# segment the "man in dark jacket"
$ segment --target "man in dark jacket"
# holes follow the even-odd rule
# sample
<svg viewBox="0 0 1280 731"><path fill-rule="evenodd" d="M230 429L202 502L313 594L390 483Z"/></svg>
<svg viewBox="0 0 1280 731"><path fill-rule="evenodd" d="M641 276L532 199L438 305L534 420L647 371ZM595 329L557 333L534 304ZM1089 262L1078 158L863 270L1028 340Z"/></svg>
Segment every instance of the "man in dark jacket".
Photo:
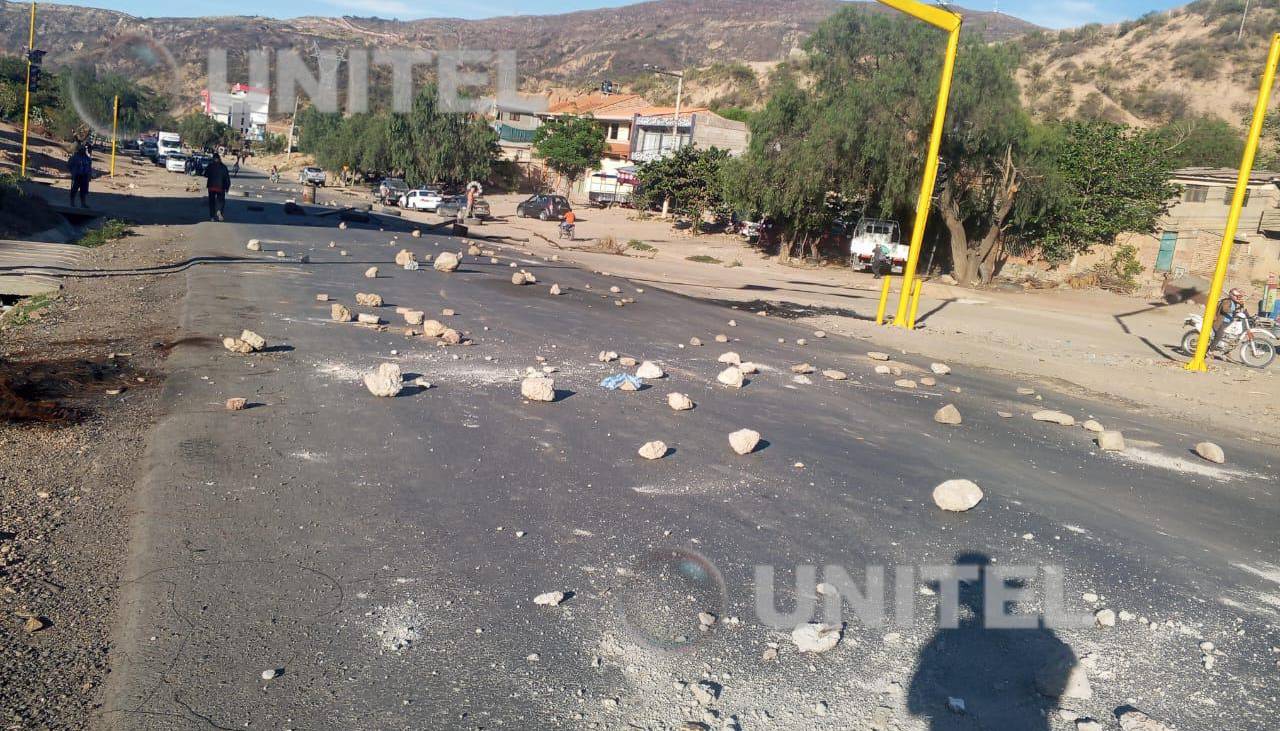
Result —
<svg viewBox="0 0 1280 731"><path fill-rule="evenodd" d="M215 153L206 167L205 174L207 181L208 203L211 222L224 220L223 210L225 206L225 198L231 184L231 178L227 167L222 163L220 155Z"/></svg>
<svg viewBox="0 0 1280 731"><path fill-rule="evenodd" d="M1229 292L1227 297L1221 300L1216 311L1214 322L1212 323L1213 333L1208 352L1212 354L1223 339L1228 328L1240 313L1246 309L1244 304L1245 296L1244 292L1238 288L1232 288Z"/></svg>
<svg viewBox="0 0 1280 731"><path fill-rule="evenodd" d="M69 160L69 172L71 176L70 205L75 207L77 194L79 195L81 206L87 208L87 196L89 185L92 175L92 159L84 147L77 147L76 151Z"/></svg>

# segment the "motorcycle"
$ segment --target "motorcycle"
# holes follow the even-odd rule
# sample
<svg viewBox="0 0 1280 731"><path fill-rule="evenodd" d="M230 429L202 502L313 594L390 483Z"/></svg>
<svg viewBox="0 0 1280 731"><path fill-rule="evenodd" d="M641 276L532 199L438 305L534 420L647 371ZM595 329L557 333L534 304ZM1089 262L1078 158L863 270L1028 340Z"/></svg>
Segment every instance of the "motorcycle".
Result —
<svg viewBox="0 0 1280 731"><path fill-rule="evenodd" d="M1249 367L1260 369L1268 367L1276 358L1276 339L1272 333L1260 327L1246 313L1240 313L1228 326L1225 334L1218 346L1218 350L1226 354L1238 348L1237 355L1241 363ZM1190 328L1182 337L1181 348L1185 354L1191 355L1195 353L1204 324L1202 315L1192 315L1185 319L1184 324Z"/></svg>
<svg viewBox="0 0 1280 731"><path fill-rule="evenodd" d="M566 239L571 241L575 240L576 228L574 224L562 223L559 226L559 239Z"/></svg>

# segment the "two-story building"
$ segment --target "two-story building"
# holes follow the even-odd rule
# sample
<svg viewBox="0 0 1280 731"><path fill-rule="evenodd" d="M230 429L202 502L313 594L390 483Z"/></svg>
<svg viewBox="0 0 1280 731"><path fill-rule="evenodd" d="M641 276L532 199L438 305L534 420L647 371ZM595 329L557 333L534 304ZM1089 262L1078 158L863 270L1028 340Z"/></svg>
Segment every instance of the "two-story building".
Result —
<svg viewBox="0 0 1280 731"><path fill-rule="evenodd" d="M1183 168L1172 173L1171 182L1179 187L1179 197L1171 203L1155 235L1138 237L1132 241L1139 249L1139 258L1150 276L1157 278L1191 275L1210 279L1215 271L1227 219L1238 176L1238 170L1213 168ZM1280 173L1257 170L1251 174L1230 263L1229 280L1241 283L1262 280L1280 269Z"/></svg>
<svg viewBox="0 0 1280 731"><path fill-rule="evenodd" d="M705 108L681 109L678 120L674 107L649 107L638 112L633 122L633 141L630 155L632 160L638 163L646 162L666 156L676 149L689 146L705 149L715 147L728 152L733 156L741 155L747 148L750 138L747 123L727 119Z"/></svg>
<svg viewBox="0 0 1280 731"><path fill-rule="evenodd" d="M227 92L219 92L206 89L201 91L201 103L203 112L208 116L229 126L238 131L244 139L259 142L264 139L269 118L270 94L268 90L237 83Z"/></svg>

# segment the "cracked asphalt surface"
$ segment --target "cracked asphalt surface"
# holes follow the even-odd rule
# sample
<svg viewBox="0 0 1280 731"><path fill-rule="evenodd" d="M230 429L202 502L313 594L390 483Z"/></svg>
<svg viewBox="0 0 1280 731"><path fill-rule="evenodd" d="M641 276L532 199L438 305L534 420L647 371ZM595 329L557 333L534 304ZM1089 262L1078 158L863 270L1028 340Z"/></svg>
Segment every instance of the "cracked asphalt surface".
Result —
<svg viewBox="0 0 1280 731"><path fill-rule="evenodd" d="M284 216L269 190L262 201L229 200L229 223L192 227L192 254L229 258L189 269L179 337L203 338L173 349L163 397L167 414L150 435L109 685L95 725L117 729L730 728L1072 728L1059 709L1104 720L1127 703L1184 728L1254 729L1270 725L1276 703L1280 605L1274 446L1039 387L1040 400L993 374L961 370L911 391L873 372L872 343L816 336L802 323L725 308L523 254L511 246L481 241L501 258L467 256L457 273L399 270L392 261L401 247L429 255L466 248L459 239L431 234L410 238L406 221L337 230L334 218ZM1061 567L1069 612L1109 608L1134 615L1111 628L938 633L937 594L919 577L905 585L916 614L869 628L846 610L844 640L829 654L803 655L757 611L759 565L775 568L776 612L814 594L794 583L798 566L844 567L860 586L868 566L884 566L890 585L910 567L947 565L966 553L999 566ZM1034 673L1064 647L1091 679L1092 697L1057 701L1035 691ZM596 361L602 349L661 363L668 375L635 393L605 391L598 382L622 368ZM1090 432L1032 421L1031 412L1049 407L1123 431L1130 446L1125 455L1099 454ZM396 306L418 309L464 332L474 344L449 348L406 335ZM385 361L434 384L388 400L369 395L360 377ZM987 497L969 514L943 514L929 497L936 484L960 476L976 481ZM739 391L717 385L718 356L729 349L764 367ZM520 374L554 366L558 402L530 404L520 399ZM331 321L320 294L391 323L387 332ZM216 344L246 327L268 338L269 352L235 357ZM765 443L748 457L732 453L726 435L742 427L758 430ZM1204 438L1220 442L1229 458L1221 467L1202 462L1188 450ZM928 377L929 362L894 353L905 377ZM643 461L635 450L656 438L674 450L663 460ZM957 428L933 423L933 412L951 402L965 417ZM672 390L689 394L697 408L673 413L665 403ZM559 607L534 606L533 596L553 589L570 593ZM711 703L699 702L686 685L703 680L719 688ZM793 383L790 365L816 365L812 386ZM1022 612L1044 611L1043 587L1035 581ZM383 308L355 308L356 291L382 294ZM536 285L511 285L512 262L536 275ZM1215 642L1216 663L1206 671L1198 642ZM240 395L251 401L246 412L226 412L222 402ZM847 382L822 379L826 367L848 371ZM966 713L949 712L948 697L965 697ZM705 610L718 620L704 632L696 616ZM245 251L249 237L262 240L262 254Z"/></svg>

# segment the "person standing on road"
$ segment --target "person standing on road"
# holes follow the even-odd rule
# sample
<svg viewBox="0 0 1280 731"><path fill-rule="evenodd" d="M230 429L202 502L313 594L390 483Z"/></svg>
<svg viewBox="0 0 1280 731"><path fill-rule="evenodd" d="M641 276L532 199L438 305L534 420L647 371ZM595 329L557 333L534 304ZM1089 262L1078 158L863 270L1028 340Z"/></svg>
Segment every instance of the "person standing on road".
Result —
<svg viewBox="0 0 1280 731"><path fill-rule="evenodd" d="M1225 335L1226 331L1237 316L1245 310L1245 295L1242 289L1232 288L1226 298L1222 299L1217 308L1215 318L1213 322L1213 337L1209 346L1209 353L1213 353Z"/></svg>
<svg viewBox="0 0 1280 731"><path fill-rule="evenodd" d="M884 276L889 267L889 262L888 247L883 244L878 244L874 249L871 266L875 279L879 279Z"/></svg>
<svg viewBox="0 0 1280 731"><path fill-rule="evenodd" d="M231 184L230 175L219 154L214 154L206 168L205 175L207 179L207 187L210 221L218 221L225 220L223 212L225 205L225 198Z"/></svg>
<svg viewBox="0 0 1280 731"><path fill-rule="evenodd" d="M71 176L70 205L75 207L77 194L79 195L81 206L87 208L87 195L90 181L92 177L92 158L83 146L77 148L69 160L69 172Z"/></svg>

